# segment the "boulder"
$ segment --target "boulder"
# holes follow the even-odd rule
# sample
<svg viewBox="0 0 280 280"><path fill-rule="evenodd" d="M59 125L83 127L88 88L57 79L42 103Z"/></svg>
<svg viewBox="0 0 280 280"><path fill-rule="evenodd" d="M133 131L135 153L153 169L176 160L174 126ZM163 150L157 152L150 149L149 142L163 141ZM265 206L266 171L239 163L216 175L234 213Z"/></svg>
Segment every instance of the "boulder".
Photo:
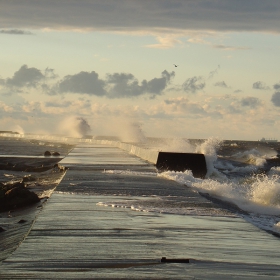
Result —
<svg viewBox="0 0 280 280"><path fill-rule="evenodd" d="M25 188L25 186L24 182L15 182L17 183L7 184L1 189L0 204L0 211L5 211L25 206L36 203L40 201L39 197L33 192L32 192ZM3 196L3 192L5 192L4 194Z"/></svg>
<svg viewBox="0 0 280 280"><path fill-rule="evenodd" d="M51 152L49 151L45 151L44 156L51 156Z"/></svg>
<svg viewBox="0 0 280 280"><path fill-rule="evenodd" d="M58 164L55 164L53 167L54 171L63 172L65 172L69 169L68 168Z"/></svg>

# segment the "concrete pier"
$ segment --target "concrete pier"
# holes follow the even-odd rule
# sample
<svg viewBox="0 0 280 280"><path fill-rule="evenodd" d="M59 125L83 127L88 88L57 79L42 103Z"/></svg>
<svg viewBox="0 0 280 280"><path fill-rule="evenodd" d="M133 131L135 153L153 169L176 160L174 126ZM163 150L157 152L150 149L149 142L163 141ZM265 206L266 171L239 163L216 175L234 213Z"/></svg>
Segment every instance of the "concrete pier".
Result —
<svg viewBox="0 0 280 280"><path fill-rule="evenodd" d="M174 182L157 176L155 167L143 160L117 147L98 144L79 144L60 164L70 168L57 188L38 215L27 237L13 253L0 264L0 279L245 279L280 279L280 263L279 238L258 229L240 218L229 215L224 217L212 215L199 216L183 215L170 215L161 213L136 211L138 208L110 207L116 205L122 205L123 201L131 200L136 205L137 201L158 199L159 203L163 197L181 196L189 206L202 205L214 213L216 206L190 189ZM189 263L171 263L161 262L162 257L169 259L189 259Z"/></svg>

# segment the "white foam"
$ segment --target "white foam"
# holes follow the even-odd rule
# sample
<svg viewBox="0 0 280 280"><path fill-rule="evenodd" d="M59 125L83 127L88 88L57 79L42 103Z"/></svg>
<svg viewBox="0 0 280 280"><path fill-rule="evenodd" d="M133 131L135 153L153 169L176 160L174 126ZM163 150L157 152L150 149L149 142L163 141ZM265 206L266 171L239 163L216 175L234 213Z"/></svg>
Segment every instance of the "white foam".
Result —
<svg viewBox="0 0 280 280"><path fill-rule="evenodd" d="M147 200L139 200L135 201L129 200L117 201L113 201L99 202L95 205L102 207L122 208L129 209L133 211L152 213L169 214L181 215L202 216L226 216L235 217L235 214L230 215L229 213L221 212L219 209L198 207L172 207L164 206L164 200L162 205L160 207L155 205L147 205L146 201L150 201L151 197L148 197ZM158 197L158 199L163 199L163 198Z"/></svg>

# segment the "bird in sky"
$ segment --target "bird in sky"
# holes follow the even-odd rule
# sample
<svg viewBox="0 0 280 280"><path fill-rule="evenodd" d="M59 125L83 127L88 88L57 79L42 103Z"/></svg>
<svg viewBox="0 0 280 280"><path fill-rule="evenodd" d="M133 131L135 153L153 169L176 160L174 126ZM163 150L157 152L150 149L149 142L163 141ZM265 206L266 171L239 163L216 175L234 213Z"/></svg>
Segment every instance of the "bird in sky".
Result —
<svg viewBox="0 0 280 280"><path fill-rule="evenodd" d="M175 67L178 67L179 65L174 64Z"/></svg>

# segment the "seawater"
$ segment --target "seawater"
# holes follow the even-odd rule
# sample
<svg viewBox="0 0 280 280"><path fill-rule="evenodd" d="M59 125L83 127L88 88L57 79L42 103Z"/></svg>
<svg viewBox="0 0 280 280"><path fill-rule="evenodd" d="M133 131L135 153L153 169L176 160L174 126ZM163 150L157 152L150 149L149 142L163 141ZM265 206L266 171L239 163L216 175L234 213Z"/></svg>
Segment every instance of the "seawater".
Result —
<svg viewBox="0 0 280 280"><path fill-rule="evenodd" d="M183 187L198 193L212 201L218 206L214 209L197 204L190 204L185 196L170 191L169 195L163 196L151 189L149 195L140 195L131 189L127 198L121 201L102 201L97 204L100 206L123 207L134 211L155 212L176 215L211 216L236 216L241 217L257 227L280 237L280 161L277 157L280 153L280 143L264 143L256 141L226 141L214 138L193 140L178 138L146 138L135 144L152 150L176 152L196 152L205 154L208 172L205 179L195 178L190 170L183 172L170 171L159 173L154 169L143 171L132 171L128 168L121 170L105 169L101 172L116 174L122 174L122 176L132 176L135 172L149 180L156 176L168 180L174 180ZM44 141L55 141L74 144L82 142L91 143L91 139L78 139L56 136L29 135L18 137L30 141L37 138L43 146ZM80 193L90 195L97 193L79 183L68 186L66 192L75 194ZM119 196L126 196L126 190L120 189L113 194ZM103 195L108 194L100 188L98 194Z"/></svg>
<svg viewBox="0 0 280 280"><path fill-rule="evenodd" d="M192 172L188 170L181 172L170 171L159 173L150 173L149 176L158 176L169 180L173 180L182 185L182 188L190 188L194 191L215 202L221 208L213 209L206 208L202 205L198 205L190 207L186 204L182 203L182 196L159 197L156 193L154 198L150 197L148 199L136 200L129 200L116 203L111 201L104 202L100 202L100 205L107 206L129 208L134 211L155 212L178 215L193 215L202 216L206 215L215 216L215 215L222 216L235 215L241 217L259 228L269 232L280 237L280 170L278 157L280 145L279 143L263 143L256 141L224 141L214 138L204 140L170 139L153 139L141 144L143 146L163 151L178 152L197 152L205 154L208 172L205 179L194 178ZM127 170L107 170L104 172L119 173L130 175L134 173ZM225 208L230 211L224 211Z"/></svg>

